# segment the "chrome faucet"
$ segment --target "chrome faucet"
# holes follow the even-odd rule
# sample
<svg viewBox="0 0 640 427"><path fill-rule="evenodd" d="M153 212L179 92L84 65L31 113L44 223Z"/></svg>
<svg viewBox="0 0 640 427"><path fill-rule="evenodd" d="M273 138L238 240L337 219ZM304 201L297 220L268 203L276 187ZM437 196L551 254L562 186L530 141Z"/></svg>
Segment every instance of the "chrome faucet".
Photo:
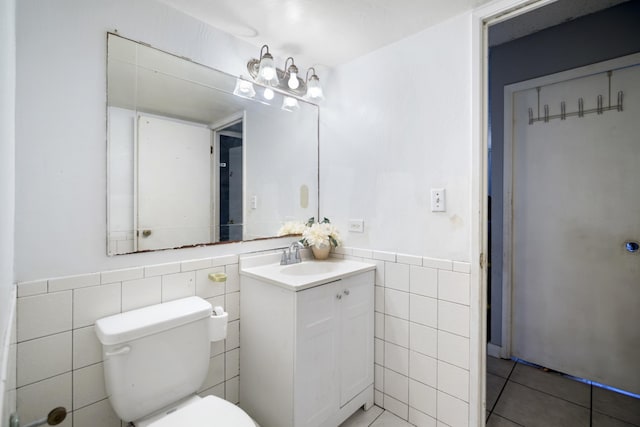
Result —
<svg viewBox="0 0 640 427"><path fill-rule="evenodd" d="M283 251L280 263L280 265L287 265L301 262L300 249L304 248L303 244L298 241L294 241L289 245L288 252L285 248Z"/></svg>

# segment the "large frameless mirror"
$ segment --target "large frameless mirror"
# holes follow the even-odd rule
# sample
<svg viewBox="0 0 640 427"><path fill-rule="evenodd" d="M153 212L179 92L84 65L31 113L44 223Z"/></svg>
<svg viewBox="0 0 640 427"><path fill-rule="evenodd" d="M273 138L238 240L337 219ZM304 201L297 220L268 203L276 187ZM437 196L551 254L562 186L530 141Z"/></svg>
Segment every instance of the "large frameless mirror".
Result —
<svg viewBox="0 0 640 427"><path fill-rule="evenodd" d="M113 34L108 34L107 96L108 202L108 255L275 237L283 221L301 220L318 215L318 106L300 101L298 110L288 111L282 110L283 98L277 92L272 99L249 99L234 95L236 77Z"/></svg>

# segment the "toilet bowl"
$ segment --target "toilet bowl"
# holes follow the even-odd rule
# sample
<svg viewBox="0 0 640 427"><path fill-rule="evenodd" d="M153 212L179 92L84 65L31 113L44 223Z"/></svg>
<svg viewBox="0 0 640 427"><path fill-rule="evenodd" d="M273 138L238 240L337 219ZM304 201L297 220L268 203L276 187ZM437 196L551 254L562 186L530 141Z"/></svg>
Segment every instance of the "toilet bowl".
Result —
<svg viewBox="0 0 640 427"><path fill-rule="evenodd" d="M100 319L95 324L96 334L103 347L105 385L110 402L115 412L121 419L139 427L206 427L214 425L234 427L257 427L251 418L239 407L223 399L210 395L203 398L196 395L208 374L210 358L210 337L224 340L226 333L226 314L214 315L211 304L199 297L190 297L143 308Z"/></svg>
<svg viewBox="0 0 640 427"><path fill-rule="evenodd" d="M213 425L235 427L255 427L257 426L247 414L237 406L223 399L210 395L203 398L197 396L193 396L189 398L177 408L172 408L134 423L135 427L209 427Z"/></svg>

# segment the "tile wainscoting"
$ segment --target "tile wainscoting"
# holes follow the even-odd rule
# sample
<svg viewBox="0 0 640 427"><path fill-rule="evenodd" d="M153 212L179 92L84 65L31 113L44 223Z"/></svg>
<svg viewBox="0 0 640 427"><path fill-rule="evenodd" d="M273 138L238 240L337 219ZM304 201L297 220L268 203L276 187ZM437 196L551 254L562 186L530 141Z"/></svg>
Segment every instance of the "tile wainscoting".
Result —
<svg viewBox="0 0 640 427"><path fill-rule="evenodd" d="M199 392L202 396L212 394L237 404L239 381L239 292L238 255L221 257L194 260L28 282L18 283L17 314L17 405L21 422L25 423L43 417L56 406L65 406L70 413L61 426L72 427L119 427L124 425L113 411L107 399L104 382L101 345L95 334L93 323L101 317L193 295L201 296L215 306L223 306L229 314L228 336L225 341L212 343L210 366L207 377ZM225 272L228 281L220 283L209 281L208 273Z"/></svg>
<svg viewBox="0 0 640 427"><path fill-rule="evenodd" d="M55 406L65 406L70 412L61 427L119 427L124 425L113 412L107 399L104 384L101 346L95 335L93 323L99 318L129 310L197 294L215 305L222 305L229 314L228 338L223 342L213 343L208 377L200 390L201 395L213 394L238 404L239 368L239 287L238 255L193 260L19 283L17 289L17 325L14 351L16 363L15 394L22 424L44 416ZM468 426L469 403L469 327L470 263L459 262L346 247L337 249L333 256L373 262L377 265L375 295L375 404L420 427L441 425ZM207 276L213 272L225 272L228 278L226 283L212 283Z"/></svg>
<svg viewBox="0 0 640 427"><path fill-rule="evenodd" d="M443 426L468 427L470 382L470 263L352 248L337 248L335 256L373 262L377 265L375 295L375 404L419 427Z"/></svg>
<svg viewBox="0 0 640 427"><path fill-rule="evenodd" d="M0 391L0 400L1 406L0 415L2 418L0 426L4 427L9 425L10 415L16 412L16 365L17 345L16 322L16 295L17 291L14 285L10 295L9 314L7 336L3 338L7 340L1 343L0 353L0 385L2 388ZM0 338L4 335L0 332Z"/></svg>

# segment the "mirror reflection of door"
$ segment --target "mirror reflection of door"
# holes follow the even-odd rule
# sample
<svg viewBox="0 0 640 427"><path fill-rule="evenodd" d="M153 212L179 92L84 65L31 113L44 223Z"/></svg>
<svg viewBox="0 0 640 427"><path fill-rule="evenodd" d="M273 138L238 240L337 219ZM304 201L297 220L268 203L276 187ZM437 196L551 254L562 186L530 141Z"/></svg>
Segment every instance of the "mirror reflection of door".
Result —
<svg viewBox="0 0 640 427"><path fill-rule="evenodd" d="M243 136L242 132L243 122L238 121L218 131L219 153L219 187L219 241L239 241L243 239Z"/></svg>
<svg viewBox="0 0 640 427"><path fill-rule="evenodd" d="M210 205L211 186L210 182L211 170L210 152L211 148L211 130L205 126L157 117L140 115L138 121L137 158L137 251L179 247L195 243L206 243L210 241L211 210Z"/></svg>

